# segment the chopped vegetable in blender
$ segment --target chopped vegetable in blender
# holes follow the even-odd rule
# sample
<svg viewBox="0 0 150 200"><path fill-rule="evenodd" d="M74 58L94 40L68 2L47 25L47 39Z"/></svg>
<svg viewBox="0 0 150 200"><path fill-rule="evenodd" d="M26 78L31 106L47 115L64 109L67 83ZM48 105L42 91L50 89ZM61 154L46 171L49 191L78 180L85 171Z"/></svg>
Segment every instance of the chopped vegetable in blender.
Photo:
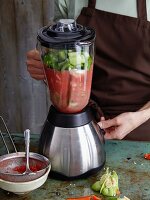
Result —
<svg viewBox="0 0 150 200"><path fill-rule="evenodd" d="M88 51L90 50L85 48L81 49L76 48L73 50L51 49L45 54L42 57L44 63L46 75L50 93L51 100L53 104L60 112L69 113L76 113L81 111L88 103L90 95L93 70L93 60Z"/></svg>
<svg viewBox="0 0 150 200"><path fill-rule="evenodd" d="M92 58L89 54L88 52L84 51L76 51L78 52L71 50L50 50L50 51L46 53L42 56L44 64L46 65L46 67L54 69L61 71L61 70L78 69L87 69L89 70L92 63Z"/></svg>

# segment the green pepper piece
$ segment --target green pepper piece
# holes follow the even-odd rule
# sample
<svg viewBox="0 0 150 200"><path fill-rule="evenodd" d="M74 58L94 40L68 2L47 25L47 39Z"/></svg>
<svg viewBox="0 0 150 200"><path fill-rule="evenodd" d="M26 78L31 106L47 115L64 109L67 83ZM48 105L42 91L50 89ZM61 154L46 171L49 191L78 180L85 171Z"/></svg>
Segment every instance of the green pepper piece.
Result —
<svg viewBox="0 0 150 200"><path fill-rule="evenodd" d="M110 188L109 189L108 196L116 196L116 189L112 187Z"/></svg>
<svg viewBox="0 0 150 200"><path fill-rule="evenodd" d="M58 59L57 58L53 56L52 58L51 56L51 64L52 66L51 67L57 70L59 70L58 67Z"/></svg>
<svg viewBox="0 0 150 200"><path fill-rule="evenodd" d="M51 60L51 56L48 52L48 54L45 54L43 57L43 63L49 67L50 67L52 63Z"/></svg>
<svg viewBox="0 0 150 200"><path fill-rule="evenodd" d="M107 187L105 185L108 179L109 181L111 173L110 171L109 173L109 168L107 168L106 171L105 175L104 173L100 180L101 187L100 192L101 193L102 193L103 188Z"/></svg>
<svg viewBox="0 0 150 200"><path fill-rule="evenodd" d="M95 191L100 191L101 185L100 186L100 181L96 181L92 186L91 188Z"/></svg>
<svg viewBox="0 0 150 200"><path fill-rule="evenodd" d="M82 69L89 69L89 68L88 65L89 67L88 60L90 56L88 52L83 51L81 54L81 63Z"/></svg>
<svg viewBox="0 0 150 200"><path fill-rule="evenodd" d="M58 58L59 62L61 62L65 60L67 55L66 52L66 50L60 50L58 53Z"/></svg>
<svg viewBox="0 0 150 200"><path fill-rule="evenodd" d="M111 172L113 173L109 172L109 169L107 169L105 174L101 177L100 182L101 180L101 185L102 185L100 190L100 194L101 192L104 196L104 192L106 196L116 196L118 189L119 191L118 182L118 176L116 172L115 171ZM108 189L108 191L107 195L106 192L107 190L104 189Z"/></svg>
<svg viewBox="0 0 150 200"><path fill-rule="evenodd" d="M94 184L93 185L92 189L95 191L100 191L100 193L106 196L116 196L118 191L119 191L118 180L118 176L116 172L115 171L111 172L109 172L109 168L107 168L106 171L106 173L102 175L102 178L101 176L100 181L98 181ZM100 190L99 188L100 186Z"/></svg>
<svg viewBox="0 0 150 200"><path fill-rule="evenodd" d="M88 71L90 69L92 62L92 58L90 56L88 59Z"/></svg>
<svg viewBox="0 0 150 200"><path fill-rule="evenodd" d="M81 57L81 53L79 52L69 52L68 55L70 64L74 66L75 67L77 65L81 65L82 58Z"/></svg>
<svg viewBox="0 0 150 200"><path fill-rule="evenodd" d="M111 197L116 196L116 190L112 187L110 188L104 187L101 193L102 194L105 196L110 196Z"/></svg>
<svg viewBox="0 0 150 200"><path fill-rule="evenodd" d="M111 176L113 185L117 193L118 190L119 192L119 188L118 177L117 173L114 171L113 171Z"/></svg>
<svg viewBox="0 0 150 200"><path fill-rule="evenodd" d="M60 63L58 63L58 69L61 70L68 70L73 68L73 67L70 63L68 59L66 59L66 60Z"/></svg>
<svg viewBox="0 0 150 200"><path fill-rule="evenodd" d="M105 196L110 196L108 195L109 191L108 188L105 187L105 189L104 187L101 193L102 194Z"/></svg>

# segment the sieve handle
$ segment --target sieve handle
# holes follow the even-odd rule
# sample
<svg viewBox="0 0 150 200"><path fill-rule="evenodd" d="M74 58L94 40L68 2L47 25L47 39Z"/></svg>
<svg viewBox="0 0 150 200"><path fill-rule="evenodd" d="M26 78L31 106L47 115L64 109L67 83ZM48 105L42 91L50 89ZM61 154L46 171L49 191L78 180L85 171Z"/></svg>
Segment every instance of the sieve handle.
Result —
<svg viewBox="0 0 150 200"><path fill-rule="evenodd" d="M16 153L17 153L17 150L11 135L4 120L2 116L0 116L0 120L2 123L5 129L5 130L8 135L11 142ZM2 130L0 130L0 134L2 138L4 144L6 148L8 155L10 152L8 146L4 138Z"/></svg>
<svg viewBox="0 0 150 200"><path fill-rule="evenodd" d="M29 168L29 151L30 137L30 131L31 130L27 129L24 131L25 143L25 147L26 161L26 167Z"/></svg>

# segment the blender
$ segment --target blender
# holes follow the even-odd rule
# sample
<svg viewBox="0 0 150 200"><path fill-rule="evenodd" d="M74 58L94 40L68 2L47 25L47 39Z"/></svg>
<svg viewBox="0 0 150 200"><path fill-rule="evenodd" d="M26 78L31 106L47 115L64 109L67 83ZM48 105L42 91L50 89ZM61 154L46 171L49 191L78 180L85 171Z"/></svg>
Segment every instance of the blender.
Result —
<svg viewBox="0 0 150 200"><path fill-rule="evenodd" d="M68 179L85 177L97 172L104 166L105 162L104 140L102 131L95 121L88 104L90 96L93 70L94 56L94 52L95 32L92 28L83 26L76 23L76 21L72 19L61 19L55 24L41 28L38 32L37 38L43 64L44 64L44 70L46 79L50 94L50 99L52 103L40 137L39 148L40 153L46 156L50 159L52 165L51 174L55 177Z"/></svg>

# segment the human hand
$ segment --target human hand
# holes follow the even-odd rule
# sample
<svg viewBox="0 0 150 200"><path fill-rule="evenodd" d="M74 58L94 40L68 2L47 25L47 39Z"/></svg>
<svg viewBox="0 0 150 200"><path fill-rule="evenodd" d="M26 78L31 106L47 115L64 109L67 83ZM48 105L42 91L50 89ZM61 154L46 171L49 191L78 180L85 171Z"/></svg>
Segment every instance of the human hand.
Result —
<svg viewBox="0 0 150 200"><path fill-rule="evenodd" d="M41 62L39 51L38 52L35 48L34 50L31 50L27 52L27 59L26 63L27 65L27 69L30 74L31 77L36 79L39 80L43 80L45 79L44 68L42 61Z"/></svg>
<svg viewBox="0 0 150 200"><path fill-rule="evenodd" d="M101 120L102 121L98 123L101 128L105 130L105 136L104 134L105 139L117 139L121 140L122 139L133 130L143 123L144 121L144 116L142 119L142 112L140 111L136 111L138 112L129 112L123 113L119 115L112 119L105 120L103 117Z"/></svg>

